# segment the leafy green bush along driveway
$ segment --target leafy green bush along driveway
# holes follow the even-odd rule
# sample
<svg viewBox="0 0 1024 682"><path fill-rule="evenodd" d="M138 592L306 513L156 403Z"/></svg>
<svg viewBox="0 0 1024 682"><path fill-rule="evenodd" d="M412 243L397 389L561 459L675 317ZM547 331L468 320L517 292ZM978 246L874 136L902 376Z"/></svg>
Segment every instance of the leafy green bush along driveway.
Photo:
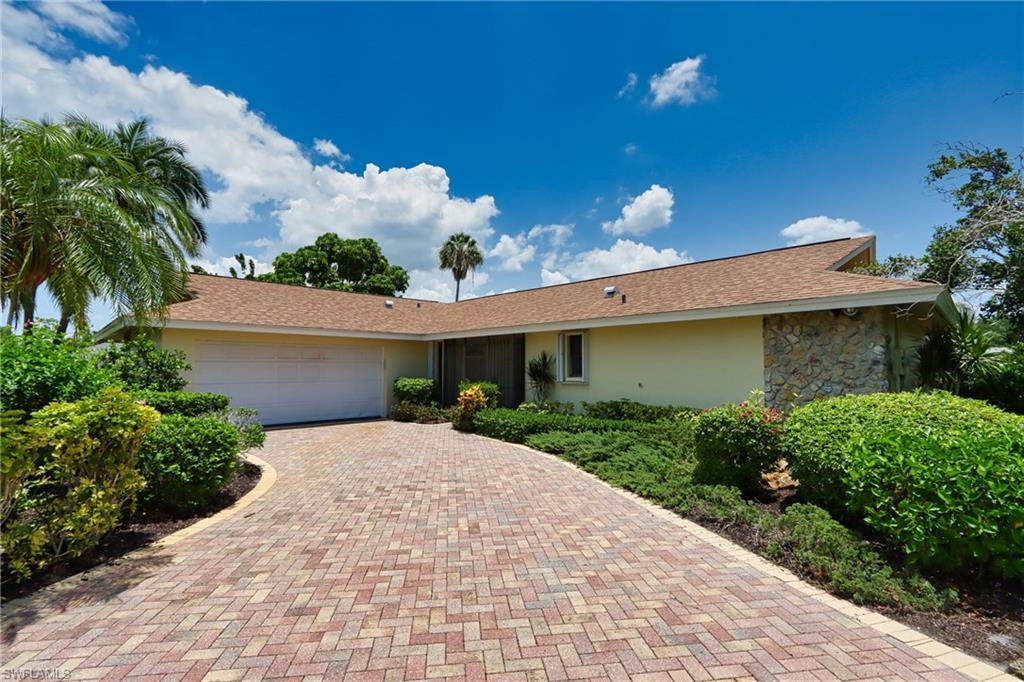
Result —
<svg viewBox="0 0 1024 682"><path fill-rule="evenodd" d="M376 422L270 432L262 455L278 469L277 485L247 509L181 542L96 571L88 581L76 580L4 607L3 669L69 671L74 678L121 678L131 675L231 679L305 675L387 680L446 676L507 679L639 678L664 679L757 677L963 679L953 668L981 664L933 641L928 654L913 646L926 638L885 619L820 594L698 527L615 490L565 463L519 446L454 431L448 426Z"/></svg>

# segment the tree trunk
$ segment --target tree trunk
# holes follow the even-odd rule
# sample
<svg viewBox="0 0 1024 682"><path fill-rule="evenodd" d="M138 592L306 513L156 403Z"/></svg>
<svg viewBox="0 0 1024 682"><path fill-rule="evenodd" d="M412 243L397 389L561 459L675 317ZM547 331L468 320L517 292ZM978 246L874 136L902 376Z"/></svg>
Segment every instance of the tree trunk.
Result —
<svg viewBox="0 0 1024 682"><path fill-rule="evenodd" d="M22 325L23 333L31 333L31 329L34 323L34 315L36 300L37 287L32 287L23 291L19 296L22 313Z"/></svg>
<svg viewBox="0 0 1024 682"><path fill-rule="evenodd" d="M61 317L57 329L58 333L62 334L66 334L71 320L71 316L66 312L62 311Z"/></svg>
<svg viewBox="0 0 1024 682"><path fill-rule="evenodd" d="M455 301L458 302L459 300L460 288L461 280L457 278L456 279L456 284Z"/></svg>

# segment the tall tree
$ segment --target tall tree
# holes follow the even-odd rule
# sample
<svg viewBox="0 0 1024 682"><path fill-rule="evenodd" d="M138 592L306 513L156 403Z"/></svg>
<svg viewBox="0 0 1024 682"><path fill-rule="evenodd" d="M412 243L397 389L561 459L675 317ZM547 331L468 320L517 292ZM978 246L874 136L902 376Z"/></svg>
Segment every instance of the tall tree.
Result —
<svg viewBox="0 0 1024 682"><path fill-rule="evenodd" d="M945 283L953 289L983 291L991 295L982 308L987 317L1009 320L1017 340L1024 340L1024 180L1022 176L1022 154L1011 159L1006 150L967 146L956 146L929 167L928 181L963 214L954 224L938 226L923 258L923 278Z"/></svg>
<svg viewBox="0 0 1024 682"><path fill-rule="evenodd" d="M450 236L443 245L439 254L440 266L441 270L450 270L456 282L456 289L455 300L459 301L461 281L465 279L469 273L481 265L483 261L483 255L475 239L468 234L459 232Z"/></svg>
<svg viewBox="0 0 1024 682"><path fill-rule="evenodd" d="M333 233L325 233L316 239L313 245L301 247L294 252L281 253L273 262L273 272L257 276L258 280L292 284L299 284L319 288L383 295L395 295L406 290L409 282L408 272L402 267L390 264L376 241L370 238L344 239Z"/></svg>
<svg viewBox="0 0 1024 682"><path fill-rule="evenodd" d="M45 284L61 307L64 327L73 318L77 329L86 330L86 315L90 301L99 295L111 300L120 314L130 314L141 321L186 293L184 274L189 256L197 256L207 235L196 209L208 206L208 196L199 170L187 162L183 146L152 135L145 121L136 121L109 131L83 118L69 116L59 123L24 120L12 123L0 119L0 296L9 309L8 323L21 318L26 329L32 325L38 288Z"/></svg>

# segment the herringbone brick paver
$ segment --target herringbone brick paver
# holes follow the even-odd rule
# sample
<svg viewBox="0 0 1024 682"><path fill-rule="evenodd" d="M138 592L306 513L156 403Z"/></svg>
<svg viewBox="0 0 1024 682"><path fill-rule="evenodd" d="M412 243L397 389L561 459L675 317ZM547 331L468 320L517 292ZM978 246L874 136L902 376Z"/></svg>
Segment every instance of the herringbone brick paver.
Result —
<svg viewBox="0 0 1024 682"><path fill-rule="evenodd" d="M88 580L5 607L4 670L59 671L73 679L234 680L284 678L383 680L458 678L506 680L960 679L956 673L906 643L866 625L693 532L561 462L523 448L455 432L448 427L374 422L272 431L261 455L279 471L276 486L247 509L177 544L91 573Z"/></svg>

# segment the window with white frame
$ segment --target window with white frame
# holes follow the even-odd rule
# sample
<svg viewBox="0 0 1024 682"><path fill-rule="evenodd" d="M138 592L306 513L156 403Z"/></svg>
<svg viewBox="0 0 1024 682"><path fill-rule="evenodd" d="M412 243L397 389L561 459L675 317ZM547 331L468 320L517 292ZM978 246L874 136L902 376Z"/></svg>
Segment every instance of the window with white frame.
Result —
<svg viewBox="0 0 1024 682"><path fill-rule="evenodd" d="M557 356L558 376L559 381L569 383L575 382L580 383L587 381L587 345L585 332L571 332L559 334L559 339Z"/></svg>

